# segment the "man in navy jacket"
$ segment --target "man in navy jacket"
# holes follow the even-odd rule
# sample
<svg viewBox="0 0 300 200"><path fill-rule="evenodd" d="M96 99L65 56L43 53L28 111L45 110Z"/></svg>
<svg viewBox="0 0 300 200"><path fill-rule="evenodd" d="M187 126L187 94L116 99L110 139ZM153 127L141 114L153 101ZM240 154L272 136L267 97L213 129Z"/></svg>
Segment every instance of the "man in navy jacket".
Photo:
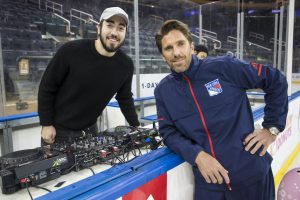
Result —
<svg viewBox="0 0 300 200"><path fill-rule="evenodd" d="M169 20L164 23L156 37L156 44L165 61L170 67L172 72L159 83L155 90L155 94L158 114L159 128L165 144L176 153L192 165L195 177L195 199L204 200L242 200L268 200L275 199L274 181L270 164L273 159L266 150L275 139L278 133L284 130L288 109L287 86L286 78L277 69L255 63L250 64L237 59L231 56L225 56L200 60L193 54L194 50L191 35L186 24L176 20ZM265 98L264 120L262 124L263 128L255 131L251 107L246 94L246 89L261 88L266 93Z"/></svg>

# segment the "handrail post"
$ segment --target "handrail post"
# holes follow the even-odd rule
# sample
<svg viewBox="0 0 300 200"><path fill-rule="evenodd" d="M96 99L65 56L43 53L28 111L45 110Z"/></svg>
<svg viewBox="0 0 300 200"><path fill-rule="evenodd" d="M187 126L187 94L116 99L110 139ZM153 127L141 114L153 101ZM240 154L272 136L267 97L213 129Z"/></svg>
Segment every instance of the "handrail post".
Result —
<svg viewBox="0 0 300 200"><path fill-rule="evenodd" d="M140 118L143 118L145 114L144 113L144 103L145 102L141 101L140 106Z"/></svg>
<svg viewBox="0 0 300 200"><path fill-rule="evenodd" d="M65 21L66 23L67 21L68 26L67 24L67 28L66 33L68 33L72 35L76 34L72 32L71 31L71 22L65 18L55 13L54 14L55 16Z"/></svg>
<svg viewBox="0 0 300 200"><path fill-rule="evenodd" d="M3 135L3 146L2 151L3 149L2 155L4 155L8 153L13 152L13 148L12 133L12 128L10 127L8 122L6 121L4 122Z"/></svg>

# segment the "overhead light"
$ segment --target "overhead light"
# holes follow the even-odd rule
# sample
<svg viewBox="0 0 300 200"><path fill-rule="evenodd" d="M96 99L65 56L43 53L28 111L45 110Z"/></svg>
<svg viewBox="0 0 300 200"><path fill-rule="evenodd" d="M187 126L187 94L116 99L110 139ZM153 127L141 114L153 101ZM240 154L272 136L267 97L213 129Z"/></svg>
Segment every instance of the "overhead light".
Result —
<svg viewBox="0 0 300 200"><path fill-rule="evenodd" d="M275 14L280 13L280 10L278 9L272 9L272 13Z"/></svg>
<svg viewBox="0 0 300 200"><path fill-rule="evenodd" d="M204 4L213 3L218 1L220 0L191 0L191 1L196 3L199 4L203 5Z"/></svg>
<svg viewBox="0 0 300 200"><path fill-rule="evenodd" d="M248 13L249 15L255 12L255 10L251 9L252 10L248 10Z"/></svg>

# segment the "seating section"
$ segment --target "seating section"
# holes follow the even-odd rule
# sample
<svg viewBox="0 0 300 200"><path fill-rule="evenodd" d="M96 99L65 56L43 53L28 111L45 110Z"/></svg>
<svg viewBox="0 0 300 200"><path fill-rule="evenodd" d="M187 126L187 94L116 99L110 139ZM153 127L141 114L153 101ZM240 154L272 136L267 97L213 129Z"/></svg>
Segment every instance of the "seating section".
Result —
<svg viewBox="0 0 300 200"><path fill-rule="evenodd" d="M140 16L139 39L140 45L140 73L168 73L169 69L163 61L161 56L156 47L155 42L154 35L157 31L162 21L155 18L151 16L146 16L144 17ZM106 7L115 6L119 6L125 9L130 16L129 17L130 19L128 35L122 48L128 55L134 58L135 52L135 47L134 40L135 42L134 25L134 18L131 14L133 13L133 4L123 3L119 1L112 1L94 0L86 1L74 0L67 3L63 1L59 0L54 0L55 2L63 4L67 8L71 9L72 8L92 15L94 20L98 21L102 12ZM84 38L97 38L96 24L89 22L86 23L72 16L71 24L73 25L72 31ZM65 18L69 19L71 14L67 10L64 14Z"/></svg>
<svg viewBox="0 0 300 200"><path fill-rule="evenodd" d="M18 0L14 1L6 0L1 0L0 13L0 22L1 46L3 62L5 87L6 91L6 99L8 102L12 100L32 100L36 99L39 82L49 60L53 55L56 50L57 43L52 39L44 39L42 26L51 15L47 12L38 9L36 5L25 2L27 1ZM21 73L19 63L23 59L28 60L28 74Z"/></svg>
<svg viewBox="0 0 300 200"><path fill-rule="evenodd" d="M76 37L79 38L97 38L96 24L91 22L85 22L74 17L70 18L70 9L76 9L92 15L94 20L98 21L101 13L106 7L115 6L119 6L125 9L130 16L129 30L122 49L130 56L134 59L135 51L135 39L133 9L133 4L124 1L88 0L84 1L80 0L65 1L61 0L52 0L55 2L63 5L63 18L70 19L71 27L71 33L67 32L67 23L60 18L54 15L52 11L46 10L43 3L40 8L36 0L17 0L13 1L9 0L0 0L0 24L1 44L5 74L8 74L6 82L6 89L15 95L19 95L18 87L11 84L17 80L23 80L31 78L32 85L37 84L48 62L59 47L65 42ZM183 18L178 11L166 12L167 8L161 5L170 5L164 1L151 1L152 5L158 4L155 10L146 6L146 0L141 8L139 15L139 39L140 73L169 73L169 68L163 60L156 46L154 36L164 19L177 18ZM228 36L236 37L236 9L234 8L214 5L213 10L203 7L203 25L203 29L216 33L216 38L205 37L211 55L224 55L228 51L235 53L236 49L236 43L227 40ZM262 61L268 64L273 55L272 52L258 46L257 45L272 49L273 43L270 42L273 32L271 29L265 30L257 30L257 25L269 27L273 25L272 17L268 18L264 21L246 16L245 23L249 25L245 32L245 40L258 45L244 44L245 51L244 58L251 61L257 59L258 55ZM18 75L18 61L24 57L29 59L31 77L22 75ZM188 16L182 20L191 25L190 27L193 34L199 35L198 29L198 24L194 22L196 17ZM214 44L216 40L221 41L221 49L215 49ZM192 8L190 5L186 12L192 11L198 8ZM295 59L296 65L299 65L299 59ZM211 19L211 12L215 13L213 19ZM299 25L294 28L299 29Z"/></svg>

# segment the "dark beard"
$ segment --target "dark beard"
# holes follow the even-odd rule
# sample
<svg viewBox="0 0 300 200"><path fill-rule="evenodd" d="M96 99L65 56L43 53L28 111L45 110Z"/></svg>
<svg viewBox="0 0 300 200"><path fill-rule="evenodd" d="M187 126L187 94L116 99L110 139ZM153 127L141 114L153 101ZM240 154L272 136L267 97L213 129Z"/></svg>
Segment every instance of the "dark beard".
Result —
<svg viewBox="0 0 300 200"><path fill-rule="evenodd" d="M103 37L102 39L101 34L102 33L98 34L98 38L100 38L101 43L104 49L108 52L113 53L111 52L116 52L123 44L125 42L125 38L123 41L124 42L122 42L117 46L113 48L108 47L105 43Z"/></svg>

